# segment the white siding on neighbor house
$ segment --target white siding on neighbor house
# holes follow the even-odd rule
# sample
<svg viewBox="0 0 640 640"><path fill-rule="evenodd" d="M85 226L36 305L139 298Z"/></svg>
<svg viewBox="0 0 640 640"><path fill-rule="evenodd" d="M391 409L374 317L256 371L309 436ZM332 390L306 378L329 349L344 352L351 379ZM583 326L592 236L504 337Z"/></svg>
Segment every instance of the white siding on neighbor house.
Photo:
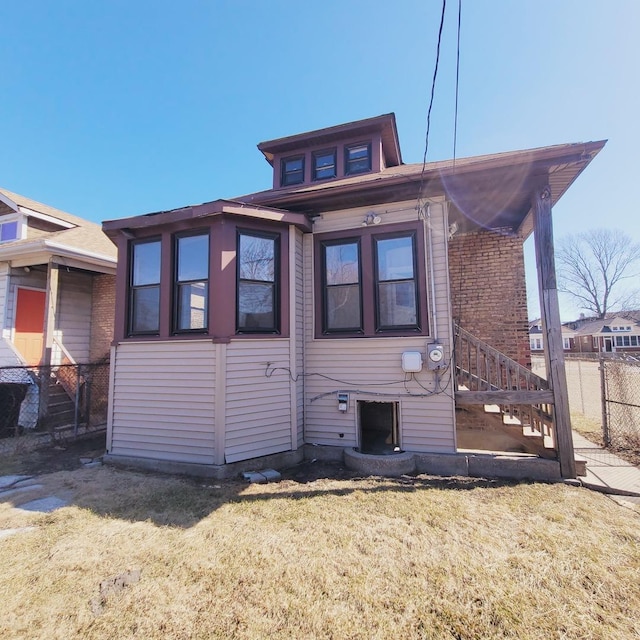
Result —
<svg viewBox="0 0 640 640"><path fill-rule="evenodd" d="M9 267L7 262L0 262L0 335L4 336L4 329L8 326L5 319L9 282Z"/></svg>
<svg viewBox="0 0 640 640"><path fill-rule="evenodd" d="M8 263L0 263L0 367L5 366L20 366L23 362L11 345L11 323L7 323L6 316L6 307L8 302L9 282L9 268Z"/></svg>
<svg viewBox="0 0 640 640"><path fill-rule="evenodd" d="M291 400L289 339L266 339L260 340L234 340L227 346L226 361L226 422L225 459L228 463L291 450L292 446L291 415ZM271 368L280 368L267 378L267 362Z"/></svg>
<svg viewBox="0 0 640 640"><path fill-rule="evenodd" d="M213 464L215 457L215 397L216 372L215 345L210 341L186 341L176 340L167 342L122 343L116 347L114 362L114 384L112 392L111 438L110 449L111 454L192 463Z"/></svg>
<svg viewBox="0 0 640 640"><path fill-rule="evenodd" d="M313 267L313 236L306 236L304 248L305 280L305 442L341 446L358 446L357 400L398 401L400 409L400 444L404 450L419 452L455 452L455 423L452 379L448 368L440 374L436 390L436 375L426 368L426 344L436 337L444 345L447 364L451 359L451 319L447 254L447 216L445 202L431 202L430 210L434 266L435 307L432 299L430 258L427 223L424 223L427 283L421 283L423 293L428 296L431 337L347 338L315 339L314 314L320 310L315 309ZM418 216L413 201L326 213L314 222L314 233L360 228L366 212L374 211L383 219L378 228L383 232L385 224L416 220ZM411 380L405 384L401 363L402 352L420 350L425 361L423 371L414 375L418 382ZM336 394L339 390L350 393L349 409L345 414L338 411ZM437 316L437 332L433 321Z"/></svg>
<svg viewBox="0 0 640 640"><path fill-rule="evenodd" d="M60 267L59 282L58 311L54 333L54 337L59 340L76 363L89 363L90 338L91 334L91 309L92 279L91 275L75 272L65 272L64 267ZM54 358L54 362L60 362Z"/></svg>

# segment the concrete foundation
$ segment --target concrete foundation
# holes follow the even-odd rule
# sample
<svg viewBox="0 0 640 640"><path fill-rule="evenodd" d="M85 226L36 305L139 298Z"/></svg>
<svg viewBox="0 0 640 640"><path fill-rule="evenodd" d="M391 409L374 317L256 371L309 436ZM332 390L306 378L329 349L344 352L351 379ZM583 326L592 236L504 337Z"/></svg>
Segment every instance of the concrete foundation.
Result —
<svg viewBox="0 0 640 640"><path fill-rule="evenodd" d="M105 454L102 461L106 464L123 468L130 468L171 474L175 474L218 479L227 479L236 477L245 472L257 471L267 468L286 468L299 463L304 459L304 452L302 447L295 451L290 451L223 465L209 465L116 455L110 454Z"/></svg>

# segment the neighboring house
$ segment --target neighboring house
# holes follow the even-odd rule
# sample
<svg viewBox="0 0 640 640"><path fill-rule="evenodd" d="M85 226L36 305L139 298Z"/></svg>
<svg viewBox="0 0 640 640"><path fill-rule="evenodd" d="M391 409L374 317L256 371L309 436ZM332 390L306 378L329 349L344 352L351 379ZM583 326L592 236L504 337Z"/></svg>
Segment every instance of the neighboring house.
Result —
<svg viewBox="0 0 640 640"><path fill-rule="evenodd" d="M108 355L113 335L113 312L115 293L116 250L98 225L0 188L0 366L10 366L93 362Z"/></svg>
<svg viewBox="0 0 640 640"><path fill-rule="evenodd" d="M440 162L403 164L394 115L390 114L262 143L257 146L273 169L273 189L236 198L105 222L102 227L118 247L116 316L107 440L108 460L213 475L227 473L229 463L243 462L258 467L276 463L271 455L301 460L304 445L313 455L341 455L355 447L365 453L411 452L436 465L472 459L453 455L473 441L462 426L472 406L517 404L519 418L551 446L562 476L575 476L562 367L562 348L552 253L551 209L605 143L571 144ZM538 269L545 321L550 330L551 388L531 374L522 242L534 231L538 250Z"/></svg>
<svg viewBox="0 0 640 640"><path fill-rule="evenodd" d="M541 354L544 350L544 334L542 328L542 323L540 319L537 319L529 323L529 337L530 347L532 354ZM575 331L564 324L561 328L563 350L566 352L570 352L574 350L575 338Z"/></svg>
<svg viewBox="0 0 640 640"><path fill-rule="evenodd" d="M575 345L574 351L585 353L595 352L599 353L624 352L640 352L640 324L633 317L626 314L607 314L608 317L603 320L580 321L579 327L575 332Z"/></svg>

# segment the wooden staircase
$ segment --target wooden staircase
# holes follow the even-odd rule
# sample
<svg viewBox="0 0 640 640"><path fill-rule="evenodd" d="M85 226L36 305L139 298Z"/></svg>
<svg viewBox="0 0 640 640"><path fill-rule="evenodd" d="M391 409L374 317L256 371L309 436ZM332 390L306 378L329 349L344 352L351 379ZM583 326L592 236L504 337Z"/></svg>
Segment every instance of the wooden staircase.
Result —
<svg viewBox="0 0 640 640"><path fill-rule="evenodd" d="M546 458L556 458L553 394L545 380L460 327L454 324L454 354L456 390L455 394L458 444L459 448L513 451L533 454Z"/></svg>

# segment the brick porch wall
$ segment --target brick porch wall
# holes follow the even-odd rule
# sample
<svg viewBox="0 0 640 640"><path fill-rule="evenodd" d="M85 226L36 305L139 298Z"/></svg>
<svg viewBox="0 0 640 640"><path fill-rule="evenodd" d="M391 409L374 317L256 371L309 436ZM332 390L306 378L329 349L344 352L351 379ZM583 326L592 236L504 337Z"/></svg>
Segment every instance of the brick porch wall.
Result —
<svg viewBox="0 0 640 640"><path fill-rule="evenodd" d="M95 362L108 355L110 346L113 339L114 331L115 299L115 275L102 274L93 277L90 357L90 362Z"/></svg>
<svg viewBox="0 0 640 640"><path fill-rule="evenodd" d="M531 366L531 357L529 343L523 240L521 236L493 231L481 231L455 235L449 244L449 263L453 320L474 335L525 366Z"/></svg>

